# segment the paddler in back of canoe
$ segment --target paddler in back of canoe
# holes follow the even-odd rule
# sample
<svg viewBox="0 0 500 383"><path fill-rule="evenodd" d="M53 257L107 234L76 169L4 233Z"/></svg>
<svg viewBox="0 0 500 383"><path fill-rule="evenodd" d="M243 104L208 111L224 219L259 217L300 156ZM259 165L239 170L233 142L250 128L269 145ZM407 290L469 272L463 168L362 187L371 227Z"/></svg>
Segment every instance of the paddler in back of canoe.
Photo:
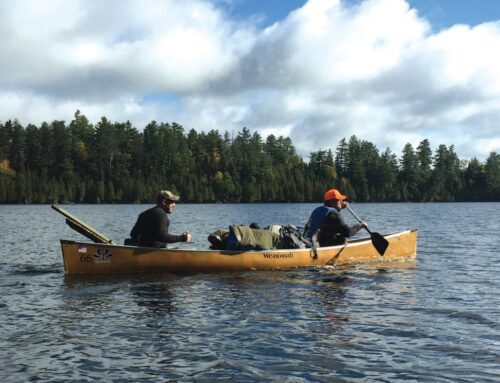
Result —
<svg viewBox="0 0 500 383"><path fill-rule="evenodd" d="M156 206L145 211L140 214L130 234L131 238L125 241L126 245L131 244L144 247L149 247L162 248L167 247L167 243L184 242L189 242L192 238L191 234L187 231L179 235L174 235L169 233L169 228L170 222L167 214L171 214L176 204L180 197L167 190L162 190L158 193Z"/></svg>
<svg viewBox="0 0 500 383"><path fill-rule="evenodd" d="M312 213L304 229L304 235L314 243L319 243L320 247L337 245L345 243L346 238L353 236L360 230L368 227L366 222L362 221L351 227L344 220L339 212L348 205L347 196L343 195L338 189L329 189L324 195L324 202L323 206L317 207Z"/></svg>

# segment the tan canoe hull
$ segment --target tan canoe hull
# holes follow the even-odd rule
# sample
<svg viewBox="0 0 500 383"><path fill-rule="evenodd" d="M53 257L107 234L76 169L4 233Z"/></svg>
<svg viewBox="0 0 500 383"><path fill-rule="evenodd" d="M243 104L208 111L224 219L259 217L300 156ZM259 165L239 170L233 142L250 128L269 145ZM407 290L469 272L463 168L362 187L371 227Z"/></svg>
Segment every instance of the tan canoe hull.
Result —
<svg viewBox="0 0 500 383"><path fill-rule="evenodd" d="M329 265L344 265L369 262L387 262L416 259L417 243L417 230L413 229L385 236L389 242L389 246L383 258L378 254L369 238L358 239L349 242L345 245L321 248L317 248L317 258L313 257L311 249L272 250L258 251L230 251L178 249L158 249L61 240L65 274L90 274L162 272L184 272L281 269Z"/></svg>

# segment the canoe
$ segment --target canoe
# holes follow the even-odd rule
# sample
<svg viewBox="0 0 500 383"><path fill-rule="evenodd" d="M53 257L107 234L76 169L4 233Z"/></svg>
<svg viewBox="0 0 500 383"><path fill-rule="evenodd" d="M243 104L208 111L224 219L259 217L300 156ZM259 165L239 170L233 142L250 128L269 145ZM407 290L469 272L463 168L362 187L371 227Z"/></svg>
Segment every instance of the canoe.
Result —
<svg viewBox="0 0 500 383"><path fill-rule="evenodd" d="M78 218L56 205L51 207L65 217L67 225L94 242L92 243L67 240L62 239L61 243L65 274L81 274L85 275L123 273L172 272L197 272L251 270L282 269L321 266L336 266L363 263L391 263L395 261L407 261L416 259L417 243L417 229L408 230L384 236L389 244L382 257L375 247L371 237L350 240L342 245L312 249L288 249L255 251L201 250L182 248L154 248L119 245Z"/></svg>
<svg viewBox="0 0 500 383"><path fill-rule="evenodd" d="M65 273L69 275L79 274L84 275L124 273L173 272L199 272L253 270L284 269L330 265L335 266L374 262L387 262L415 260L417 248L417 230L413 229L383 236L388 240L389 245L383 257L375 250L370 237L354 239L342 245L318 248L315 254L311 249L288 249L249 251L203 250L180 248L152 248L118 245L111 243L92 243L67 240L61 240L62 253Z"/></svg>

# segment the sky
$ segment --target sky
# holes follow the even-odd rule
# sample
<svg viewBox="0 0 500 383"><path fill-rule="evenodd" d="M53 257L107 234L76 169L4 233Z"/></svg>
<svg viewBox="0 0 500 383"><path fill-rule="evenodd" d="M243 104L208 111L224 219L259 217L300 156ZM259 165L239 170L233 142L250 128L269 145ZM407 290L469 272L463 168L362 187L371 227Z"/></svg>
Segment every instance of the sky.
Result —
<svg viewBox="0 0 500 383"><path fill-rule="evenodd" d="M0 122L17 119L24 125L63 120L70 123L77 109L94 124L103 116L118 122L131 121L139 131L152 121L180 123L186 130L231 132L235 134L245 127L265 138L270 135L290 137L298 153L307 161L310 152L336 148L341 139L354 136L372 143L382 152L388 148L398 156L407 142L416 148L422 140L429 139L433 151L439 145L452 145L460 158L486 160L492 151L500 153L500 0L126 0L0 0Z"/></svg>

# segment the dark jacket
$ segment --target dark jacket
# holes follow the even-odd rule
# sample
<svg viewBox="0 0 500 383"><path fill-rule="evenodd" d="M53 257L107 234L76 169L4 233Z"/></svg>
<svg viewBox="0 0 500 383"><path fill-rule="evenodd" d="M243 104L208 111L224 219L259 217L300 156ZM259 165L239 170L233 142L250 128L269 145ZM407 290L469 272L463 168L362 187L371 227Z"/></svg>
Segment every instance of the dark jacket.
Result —
<svg viewBox="0 0 500 383"><path fill-rule="evenodd" d="M329 212L319 226L320 231L318 237L318 241L321 247L328 246L332 246L342 244L345 242L346 238L350 237L356 234L362 227L359 223L351 227L347 225L342 217L337 210L334 209Z"/></svg>
<svg viewBox="0 0 500 383"><path fill-rule="evenodd" d="M310 217L305 227L304 234L311 241L313 236L314 235L327 215L329 213L336 210L334 208L323 205L318 207L312 212Z"/></svg>
<svg viewBox="0 0 500 383"><path fill-rule="evenodd" d="M156 206L141 213L138 218L130 234L131 238L140 246L149 247L166 247L166 243L183 242L184 240L184 235L172 235L168 233L169 226L170 222L167 214L162 207Z"/></svg>

